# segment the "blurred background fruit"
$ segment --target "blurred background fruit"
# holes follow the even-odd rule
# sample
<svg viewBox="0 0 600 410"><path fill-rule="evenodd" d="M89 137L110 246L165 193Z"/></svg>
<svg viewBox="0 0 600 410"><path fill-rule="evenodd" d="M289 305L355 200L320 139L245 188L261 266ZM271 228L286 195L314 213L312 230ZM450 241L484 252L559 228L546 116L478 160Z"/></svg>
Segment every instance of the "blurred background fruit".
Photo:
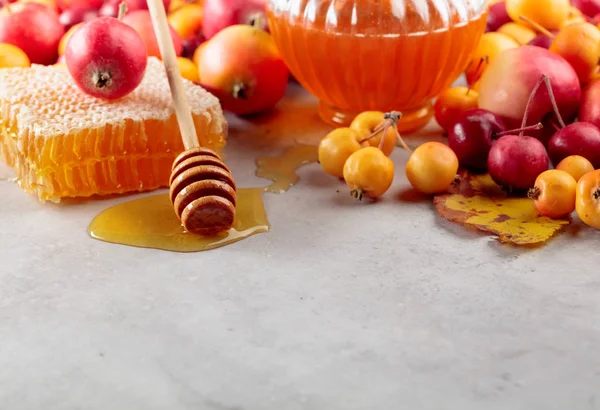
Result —
<svg viewBox="0 0 600 410"><path fill-rule="evenodd" d="M241 24L253 25L264 30L267 29L267 21L265 13L266 0L204 0L204 16L203 33L206 39L210 39L220 31L229 26Z"/></svg>
<svg viewBox="0 0 600 410"><path fill-rule="evenodd" d="M201 84L208 86L220 100L224 109L239 115L254 114L272 108L284 96L289 78L289 73L271 36L266 31L250 25L234 25L226 28L218 33L199 48L194 57L197 65Z"/></svg>
<svg viewBox="0 0 600 410"><path fill-rule="evenodd" d="M181 7L169 15L168 20L170 24L183 40L199 34L202 34L203 12L203 7L198 4L186 4Z"/></svg>
<svg viewBox="0 0 600 410"><path fill-rule="evenodd" d="M60 23L64 26L65 30L68 30L72 27L80 23L89 21L96 18L98 15L98 11L93 8L85 8L78 7L66 9L60 14L59 19Z"/></svg>
<svg viewBox="0 0 600 410"><path fill-rule="evenodd" d="M18 2L10 5L10 11L5 7L0 12L0 43L7 43L15 45L25 52L32 63L49 65L55 63L58 57L58 44L64 33L64 26L60 23L58 14L50 8L40 4L28 2Z"/></svg>
<svg viewBox="0 0 600 410"><path fill-rule="evenodd" d="M123 22L129 25L139 33L146 46L148 56L153 56L161 59L161 56L149 11L145 10L135 10L135 11L127 13L123 19ZM183 47L181 38L173 28L174 27L169 26L174 48L177 56L181 55Z"/></svg>
<svg viewBox="0 0 600 410"><path fill-rule="evenodd" d="M27 55L24 51L17 47L11 44L4 43L0 43L0 68L23 67L27 67L30 65L30 61Z"/></svg>

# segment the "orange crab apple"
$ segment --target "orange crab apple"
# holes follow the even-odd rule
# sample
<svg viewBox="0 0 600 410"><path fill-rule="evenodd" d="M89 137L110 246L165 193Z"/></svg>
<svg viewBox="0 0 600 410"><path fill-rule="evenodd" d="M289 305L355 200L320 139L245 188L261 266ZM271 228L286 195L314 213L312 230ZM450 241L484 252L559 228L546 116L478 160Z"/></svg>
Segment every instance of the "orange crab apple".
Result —
<svg viewBox="0 0 600 410"><path fill-rule="evenodd" d="M203 15L203 8L201 5L194 3L185 4L170 14L168 18L169 23L182 39L186 39L200 33L202 29Z"/></svg>
<svg viewBox="0 0 600 410"><path fill-rule="evenodd" d="M568 173L577 181L584 175L594 170L592 163L587 159L582 156L578 155L572 155L563 159L556 167L556 169L564 171Z"/></svg>
<svg viewBox="0 0 600 410"><path fill-rule="evenodd" d="M600 170L596 170L583 175L577 184L576 201L576 212L580 219L586 224L595 228L600 229Z"/></svg>
<svg viewBox="0 0 600 410"><path fill-rule="evenodd" d="M343 172L344 179L348 187L351 191L351 195L361 201L364 197L376 199L385 194L393 183L395 170L393 161L388 157L379 149L375 147L366 147L360 149L349 156L344 165Z"/></svg>
<svg viewBox="0 0 600 410"><path fill-rule="evenodd" d="M58 51L59 57L63 55L64 55L67 45L69 40L76 31L81 27L83 23L78 23L70 28L66 33L62 36L58 46Z"/></svg>
<svg viewBox="0 0 600 410"><path fill-rule="evenodd" d="M204 0L175 0L171 1L169 6L168 11L169 14L173 13L177 10L184 6L189 4L193 4L201 6L203 6L204 2Z"/></svg>
<svg viewBox="0 0 600 410"><path fill-rule="evenodd" d="M581 83L585 83L592 77L596 70L600 54L600 30L595 26L586 22L575 22L563 27L558 33L550 46L549 50L561 56L568 61L578 75Z"/></svg>
<svg viewBox="0 0 600 410"><path fill-rule="evenodd" d="M520 45L511 37L503 33L489 32L482 35L469 63L465 73L468 84L474 84L485 70L487 66L501 51L512 48L516 48Z"/></svg>
<svg viewBox="0 0 600 410"><path fill-rule="evenodd" d="M11 44L4 43L0 43L0 68L22 67L26 67L30 66L30 61L24 51L17 47Z"/></svg>
<svg viewBox="0 0 600 410"><path fill-rule="evenodd" d="M378 111L366 111L356 116L350 125L350 128L354 129L359 134L359 141L365 139L376 132L385 120L385 113ZM371 146L380 148L386 156L389 156L395 147L397 139L397 131L392 127L388 127L384 136L383 130L373 137L361 143L363 147ZM381 141L383 137L383 144Z"/></svg>
<svg viewBox="0 0 600 410"><path fill-rule="evenodd" d="M428 142L419 146L410 156L406 164L405 169L406 176L412 186L419 191L425 194L436 194L445 192L456 179L459 163L457 156L447 145L437 142Z"/></svg>
<svg viewBox="0 0 600 410"><path fill-rule="evenodd" d="M199 47L194 58L197 65L201 84L208 87L220 100L224 109L238 115L245 115L254 114L268 110L275 106L284 96L289 78L289 73L272 38L266 31L250 25L234 25L226 28L218 33L208 41Z"/></svg>
<svg viewBox="0 0 600 410"><path fill-rule="evenodd" d="M182 77L188 80L196 83L199 82L198 70L195 64L189 59L182 57L177 57L178 64Z"/></svg>
<svg viewBox="0 0 600 410"><path fill-rule="evenodd" d="M549 30L554 29L559 29L564 22L569 18L571 10L570 4L570 0L506 0L506 4L507 12L514 22L520 21L520 17L524 16Z"/></svg>
<svg viewBox="0 0 600 410"><path fill-rule="evenodd" d="M500 27L497 31L497 33L505 34L513 39L520 45L524 45L529 43L536 37L537 33L530 28L518 23L513 22L509 22Z"/></svg>
<svg viewBox="0 0 600 410"><path fill-rule="evenodd" d="M533 200L536 208L540 215L553 219L563 218L568 216L575 210L576 192L577 183L573 176L562 170L553 169L542 172L536 179L534 186L528 192L528 197Z"/></svg>
<svg viewBox="0 0 600 410"><path fill-rule="evenodd" d="M448 132L462 114L471 109L477 108L478 92L463 86L459 86L447 89L439 95L434 106L435 119L442 128L447 132Z"/></svg>
<svg viewBox="0 0 600 410"><path fill-rule="evenodd" d="M326 173L339 178L343 178L343 174L344 166L348 158L355 152L362 148L358 141L360 137L357 131L351 128L342 127L335 129L326 135L320 142L318 149L318 159L321 166Z"/></svg>

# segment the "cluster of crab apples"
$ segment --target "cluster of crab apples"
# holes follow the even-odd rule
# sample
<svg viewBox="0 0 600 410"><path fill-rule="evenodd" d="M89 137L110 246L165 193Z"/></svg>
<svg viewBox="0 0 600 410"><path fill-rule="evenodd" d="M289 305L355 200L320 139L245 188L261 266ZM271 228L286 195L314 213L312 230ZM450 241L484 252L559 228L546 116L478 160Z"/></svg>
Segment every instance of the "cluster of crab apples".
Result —
<svg viewBox="0 0 600 410"><path fill-rule="evenodd" d="M507 0L493 2L489 9L487 29L465 70L467 85L447 89L436 99L435 118L448 136L448 145L431 142L421 145L411 154L406 166L406 177L417 190L427 194L438 194L448 190L459 168L475 173L486 173L510 195L526 195L533 200L540 215L552 218L566 218L576 211L581 221L600 229L600 87L599 61L600 57L600 30L596 25L596 20L600 21L600 0ZM384 171L392 166L385 144L365 131L357 134L349 130L358 128L353 124L347 129L337 130L323 139L320 148L320 161L326 172L345 179L352 192L360 191L360 196L378 197L390 187L391 180ZM366 145L379 147L380 153L367 155L381 168L377 178L367 164ZM379 112L371 114L380 124L370 128L371 134L381 134L386 121ZM394 132L393 141L402 140L393 127ZM364 113L354 120L360 123ZM362 167L355 166L360 157Z"/></svg>
<svg viewBox="0 0 600 410"><path fill-rule="evenodd" d="M7 0L0 10L0 68L40 64L47 65L64 64L83 93L108 100L122 99L137 88L144 76L148 57L161 57L150 14L145 0L18 0L14 2ZM219 98L224 109L238 115L255 114L272 108L284 95L290 74L268 31L264 0L162 0L168 16L170 33L182 76L203 86Z"/></svg>

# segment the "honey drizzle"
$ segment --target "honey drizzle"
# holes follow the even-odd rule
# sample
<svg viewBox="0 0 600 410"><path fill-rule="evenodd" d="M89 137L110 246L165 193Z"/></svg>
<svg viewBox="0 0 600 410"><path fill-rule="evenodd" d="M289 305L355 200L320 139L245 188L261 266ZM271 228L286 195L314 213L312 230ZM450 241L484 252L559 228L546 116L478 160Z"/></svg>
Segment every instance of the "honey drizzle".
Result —
<svg viewBox="0 0 600 410"><path fill-rule="evenodd" d="M256 176L273 180L271 184L263 188L238 188L237 193L236 218L232 229L221 235L214 237L205 237L186 233L175 214L167 194L152 195L121 203L104 210L93 219L88 228L88 233L92 238L112 243L144 248L150 248L178 252L194 252L210 250L234 243L256 234L267 232L270 228L263 200L263 193L268 192L278 194L284 193L300 180L295 171L302 166L317 161L317 150L315 146L299 144L289 148L277 157L262 157L257 159Z"/></svg>
<svg viewBox="0 0 600 410"><path fill-rule="evenodd" d="M271 157L262 157L257 159L257 165L256 176L259 177L269 179L274 182L264 189L265 191L278 194L285 192L298 182L299 178L295 171L304 165L318 161L318 151L316 147L311 145L298 144L284 151L281 156Z"/></svg>

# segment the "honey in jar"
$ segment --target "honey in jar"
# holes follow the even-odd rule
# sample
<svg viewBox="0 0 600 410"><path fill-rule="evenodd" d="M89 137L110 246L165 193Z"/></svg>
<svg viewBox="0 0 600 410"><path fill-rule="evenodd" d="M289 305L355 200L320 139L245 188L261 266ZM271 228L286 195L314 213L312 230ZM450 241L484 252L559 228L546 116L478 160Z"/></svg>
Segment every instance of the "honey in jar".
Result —
<svg viewBox="0 0 600 410"><path fill-rule="evenodd" d="M319 114L325 121L334 125L348 125L357 114L366 110L390 111L395 110L402 112L403 116L399 124L399 130L405 132L415 131L426 125L432 115L432 99L455 81L464 70L485 28L487 11L484 0L269 0L267 8L269 28L287 65L298 82L320 100Z"/></svg>

